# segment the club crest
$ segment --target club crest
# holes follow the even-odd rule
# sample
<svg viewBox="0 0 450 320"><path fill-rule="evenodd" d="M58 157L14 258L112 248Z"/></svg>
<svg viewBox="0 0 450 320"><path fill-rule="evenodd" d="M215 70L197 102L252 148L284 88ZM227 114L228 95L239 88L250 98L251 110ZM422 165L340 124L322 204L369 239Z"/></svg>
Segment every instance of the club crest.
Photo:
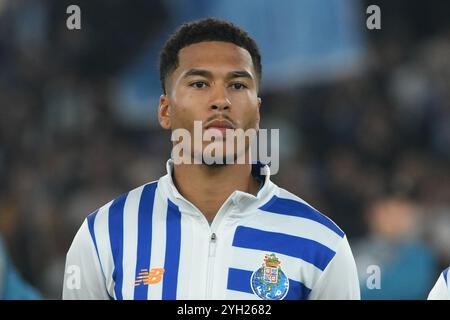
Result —
<svg viewBox="0 0 450 320"><path fill-rule="evenodd" d="M289 289L289 280L281 269L281 263L274 253L265 255L264 262L260 268L253 272L251 279L251 286L254 293L261 298L265 300L282 300L286 295Z"/></svg>

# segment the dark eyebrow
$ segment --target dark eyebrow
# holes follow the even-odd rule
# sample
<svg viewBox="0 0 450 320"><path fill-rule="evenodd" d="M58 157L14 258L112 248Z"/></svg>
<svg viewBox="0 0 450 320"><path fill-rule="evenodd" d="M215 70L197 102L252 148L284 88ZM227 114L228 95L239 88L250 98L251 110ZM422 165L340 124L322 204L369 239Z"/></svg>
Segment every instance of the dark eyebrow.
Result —
<svg viewBox="0 0 450 320"><path fill-rule="evenodd" d="M236 78L246 78L253 79L252 75L248 72L243 70L238 70L240 71L233 71L229 73L227 77L231 79Z"/></svg>
<svg viewBox="0 0 450 320"><path fill-rule="evenodd" d="M202 69L190 69L183 75L183 79L184 78L192 76L201 76L207 78L213 78L213 74L210 71ZM228 79L239 78L246 78L253 79L252 75L248 72L244 70L237 70L228 73L227 76Z"/></svg>
<svg viewBox="0 0 450 320"><path fill-rule="evenodd" d="M191 76L201 76L207 78L212 78L213 76L211 72L207 70L199 69L190 69L183 75L183 79L184 78Z"/></svg>

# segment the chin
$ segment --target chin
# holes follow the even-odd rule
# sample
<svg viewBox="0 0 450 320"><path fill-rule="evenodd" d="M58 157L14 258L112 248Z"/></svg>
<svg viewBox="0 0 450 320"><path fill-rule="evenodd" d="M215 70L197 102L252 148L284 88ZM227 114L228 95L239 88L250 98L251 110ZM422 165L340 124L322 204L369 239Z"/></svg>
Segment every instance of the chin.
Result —
<svg viewBox="0 0 450 320"><path fill-rule="evenodd" d="M202 157L202 164L206 164L205 165L218 167L227 165L231 164L236 163L236 155L232 155L228 156L232 159L233 159L233 163L227 163L227 158L225 155L224 157L220 159L216 159L215 157Z"/></svg>
<svg viewBox="0 0 450 320"><path fill-rule="evenodd" d="M223 164L219 163L202 163L205 165L211 168L221 168L226 166L228 164L222 163Z"/></svg>

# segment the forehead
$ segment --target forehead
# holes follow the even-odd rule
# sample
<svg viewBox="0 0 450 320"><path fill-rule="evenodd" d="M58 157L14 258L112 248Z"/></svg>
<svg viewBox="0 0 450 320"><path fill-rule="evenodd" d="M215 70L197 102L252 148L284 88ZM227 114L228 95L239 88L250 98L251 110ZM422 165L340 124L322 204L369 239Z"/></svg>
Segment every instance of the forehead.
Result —
<svg viewBox="0 0 450 320"><path fill-rule="evenodd" d="M245 70L249 72L254 76L255 74L252 59L250 54L247 50L232 43L216 41L210 41L208 42L202 42L190 45L183 48L179 51L178 60L179 58L179 66L175 72L182 73L186 70L194 68L205 69L222 69Z"/></svg>

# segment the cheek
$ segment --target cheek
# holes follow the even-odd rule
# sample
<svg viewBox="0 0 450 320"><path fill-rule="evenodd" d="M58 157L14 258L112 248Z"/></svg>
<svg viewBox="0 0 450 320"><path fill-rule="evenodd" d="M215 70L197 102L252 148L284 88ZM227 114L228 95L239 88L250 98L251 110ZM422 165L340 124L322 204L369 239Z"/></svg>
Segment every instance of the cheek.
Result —
<svg viewBox="0 0 450 320"><path fill-rule="evenodd" d="M195 112L201 106L205 103L205 97L203 97L197 94L193 93L189 91L181 91L181 89L175 97L174 95L173 102L173 106L174 106L181 111L186 112Z"/></svg>
<svg viewBox="0 0 450 320"><path fill-rule="evenodd" d="M172 119L173 128L185 128L187 127L187 123L191 122L190 117L190 113L189 113L187 108L183 106L177 106L179 105L175 106L174 106L172 114Z"/></svg>
<svg viewBox="0 0 450 320"><path fill-rule="evenodd" d="M257 97L249 96L251 95L246 95L244 100L242 97L236 99L232 102L234 106L232 113L235 113L236 119L239 119L243 128L255 128L259 117L259 110Z"/></svg>
<svg viewBox="0 0 450 320"><path fill-rule="evenodd" d="M205 118L201 116L201 102L195 95L191 94L180 94L172 100L172 110L171 117L173 128L185 128L189 130L193 127L193 122L196 120L200 120Z"/></svg>

